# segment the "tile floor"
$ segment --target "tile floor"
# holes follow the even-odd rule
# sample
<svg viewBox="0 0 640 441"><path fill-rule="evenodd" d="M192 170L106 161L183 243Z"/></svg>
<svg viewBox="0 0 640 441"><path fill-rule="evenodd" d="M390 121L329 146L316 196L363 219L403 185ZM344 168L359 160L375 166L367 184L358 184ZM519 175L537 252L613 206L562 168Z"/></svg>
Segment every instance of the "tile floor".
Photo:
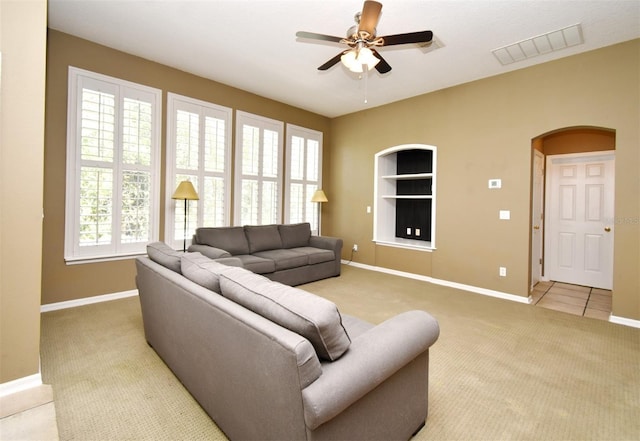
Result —
<svg viewBox="0 0 640 441"><path fill-rule="evenodd" d="M59 439L56 418L52 387L48 385L43 385L23 391L1 397L0 402L0 440L5 441L55 441Z"/></svg>
<svg viewBox="0 0 640 441"><path fill-rule="evenodd" d="M548 281L550 282L540 282L534 286L532 293L532 304L542 307L576 315L605 320L609 320L611 312L611 307L612 291L558 282Z"/></svg>

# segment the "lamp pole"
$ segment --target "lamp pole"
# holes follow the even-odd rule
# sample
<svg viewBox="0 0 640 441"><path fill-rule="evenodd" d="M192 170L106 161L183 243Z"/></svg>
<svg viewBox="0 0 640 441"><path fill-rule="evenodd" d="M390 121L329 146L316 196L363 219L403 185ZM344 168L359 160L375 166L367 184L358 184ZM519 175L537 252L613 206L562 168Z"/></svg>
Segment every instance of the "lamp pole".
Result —
<svg viewBox="0 0 640 441"><path fill-rule="evenodd" d="M187 218L188 220L187 213L187 200L185 197L184 202L184 224L183 243L183 252L186 252L186 244L187 226Z"/></svg>

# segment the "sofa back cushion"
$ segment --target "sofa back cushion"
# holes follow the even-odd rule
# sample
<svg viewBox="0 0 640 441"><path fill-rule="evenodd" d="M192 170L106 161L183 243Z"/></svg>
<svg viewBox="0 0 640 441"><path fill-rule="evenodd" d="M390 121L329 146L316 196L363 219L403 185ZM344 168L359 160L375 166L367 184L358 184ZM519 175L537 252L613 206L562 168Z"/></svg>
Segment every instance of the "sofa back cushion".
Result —
<svg viewBox="0 0 640 441"><path fill-rule="evenodd" d="M198 244L207 245L224 250L233 255L240 255L249 254L249 247L243 227L201 227L196 230L196 236Z"/></svg>
<svg viewBox="0 0 640 441"><path fill-rule="evenodd" d="M178 273L181 273L181 257L184 253L181 251L176 251L164 242L154 242L148 244L146 248L147 254L151 260L157 263Z"/></svg>
<svg viewBox="0 0 640 441"><path fill-rule="evenodd" d="M242 268L230 268L220 275L220 286L222 295L266 318L304 337L311 342L319 358L332 361L338 359L348 348L351 341L342 323L342 319L337 307L333 302L302 290L273 281Z"/></svg>
<svg viewBox="0 0 640 441"><path fill-rule="evenodd" d="M261 225L259 226L246 226L244 227L247 240L249 244L249 249L251 254L262 251L278 249L282 249L282 243L279 231L277 225Z"/></svg>
<svg viewBox="0 0 640 441"><path fill-rule="evenodd" d="M188 279L200 285L217 293L220 293L219 274L231 267L215 261L205 256L198 252L184 253L181 258L181 270L183 275Z"/></svg>
<svg viewBox="0 0 640 441"><path fill-rule="evenodd" d="M282 248L296 248L309 246L311 234L310 223L298 223L296 224L283 224L278 226L282 242Z"/></svg>

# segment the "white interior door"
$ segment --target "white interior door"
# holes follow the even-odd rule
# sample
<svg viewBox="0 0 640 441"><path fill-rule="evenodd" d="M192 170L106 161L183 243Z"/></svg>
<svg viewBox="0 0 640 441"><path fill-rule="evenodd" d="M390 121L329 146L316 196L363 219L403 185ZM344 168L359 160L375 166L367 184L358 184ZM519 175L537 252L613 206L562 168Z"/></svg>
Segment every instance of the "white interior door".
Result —
<svg viewBox="0 0 640 441"><path fill-rule="evenodd" d="M544 155L540 152L534 149L533 166L532 187L531 248L531 288L537 284L542 278L543 246L543 218L544 196L544 167L545 169Z"/></svg>
<svg viewBox="0 0 640 441"><path fill-rule="evenodd" d="M545 252L545 275L551 280L606 289L612 289L613 257L613 235L614 155L611 151L579 154L547 156L547 206Z"/></svg>

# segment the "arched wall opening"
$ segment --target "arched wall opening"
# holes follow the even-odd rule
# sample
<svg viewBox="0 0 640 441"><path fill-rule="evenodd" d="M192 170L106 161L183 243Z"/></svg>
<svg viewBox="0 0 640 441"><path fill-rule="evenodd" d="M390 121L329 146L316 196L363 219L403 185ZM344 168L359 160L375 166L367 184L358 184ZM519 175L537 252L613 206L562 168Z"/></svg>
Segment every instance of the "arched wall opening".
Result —
<svg viewBox="0 0 640 441"><path fill-rule="evenodd" d="M531 290L540 281L550 280L548 276L550 272L547 266L550 262L547 236L553 229L553 222L558 222L549 218L549 205L550 201L559 199L553 197L557 187L548 188L549 172L548 160L554 158L580 158L581 162L599 156L598 151L613 158L616 144L616 133L614 129L586 126L562 128L548 132L532 139L532 147L530 233L530 265L529 278ZM607 194L603 197L613 199L615 189L613 185L607 186ZM597 227L610 232L610 227L606 225ZM610 173L615 173L613 166ZM613 238L608 238L611 243Z"/></svg>

